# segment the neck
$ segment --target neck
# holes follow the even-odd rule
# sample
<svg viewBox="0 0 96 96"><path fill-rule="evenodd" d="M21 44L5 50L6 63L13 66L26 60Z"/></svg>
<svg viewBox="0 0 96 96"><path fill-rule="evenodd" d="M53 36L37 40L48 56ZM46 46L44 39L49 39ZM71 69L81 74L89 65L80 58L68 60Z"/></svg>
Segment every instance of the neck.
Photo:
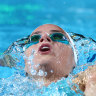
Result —
<svg viewBox="0 0 96 96"><path fill-rule="evenodd" d="M44 78L44 85L47 86L51 84L52 82L56 82L61 79L61 77L57 77L53 75L52 76Z"/></svg>

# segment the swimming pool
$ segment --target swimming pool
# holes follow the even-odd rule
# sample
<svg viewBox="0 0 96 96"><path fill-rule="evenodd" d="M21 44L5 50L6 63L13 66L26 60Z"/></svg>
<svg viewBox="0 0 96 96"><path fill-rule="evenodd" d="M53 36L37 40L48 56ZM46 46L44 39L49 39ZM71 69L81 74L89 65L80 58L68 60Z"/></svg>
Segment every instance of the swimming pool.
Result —
<svg viewBox="0 0 96 96"><path fill-rule="evenodd" d="M15 1L11 0L10 1L4 0L0 2L0 52L2 53L15 41L28 35L37 27L42 24L49 23L56 24L63 28L64 29L69 32L72 32L82 34L87 37L90 37L96 40L96 26L95 28L96 22L96 7L95 5L96 1L94 0L89 1L85 0L70 0L72 1L64 0L54 0L50 2L45 1L45 0L40 1L34 0L36 1L27 0L23 0L23 3L18 0ZM37 81L36 83L32 81L32 80L25 76L24 69L24 61L22 57L24 55L17 51L17 49L13 51L18 58L18 62L16 67L11 68L5 67L0 67L0 92L0 96L49 96L82 96L83 92L78 89L79 93L78 94L73 90L71 90L72 84L71 85L72 74L75 74L86 69L91 63L91 65L93 64L94 66L94 60L96 60L96 58L94 55L96 52L96 44L92 41L89 40L91 39L84 39L84 38L76 42L74 41L79 52L80 53L78 57L79 58L77 70L75 68L73 72L67 79L63 78L56 83L52 83L50 86L41 88L39 83ZM86 63L90 64L82 67L78 67L83 64L87 64ZM10 54L13 55L13 54L14 53ZM21 56L18 55L22 54L21 55ZM95 58L95 59L91 59L94 58Z"/></svg>

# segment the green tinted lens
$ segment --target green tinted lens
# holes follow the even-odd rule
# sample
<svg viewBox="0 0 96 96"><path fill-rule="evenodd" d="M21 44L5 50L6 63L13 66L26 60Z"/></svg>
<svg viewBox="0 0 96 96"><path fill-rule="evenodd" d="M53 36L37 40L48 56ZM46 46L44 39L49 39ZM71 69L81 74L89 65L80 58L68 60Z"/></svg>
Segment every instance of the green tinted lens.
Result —
<svg viewBox="0 0 96 96"><path fill-rule="evenodd" d="M65 36L61 33L54 33L50 35L50 38L54 41L60 42L68 45L69 43L69 42Z"/></svg>
<svg viewBox="0 0 96 96"><path fill-rule="evenodd" d="M65 38L65 36L61 33L55 33L51 34L50 38L54 41L64 40Z"/></svg>
<svg viewBox="0 0 96 96"><path fill-rule="evenodd" d="M40 35L34 35L30 38L30 42L39 42L39 41L41 37Z"/></svg>

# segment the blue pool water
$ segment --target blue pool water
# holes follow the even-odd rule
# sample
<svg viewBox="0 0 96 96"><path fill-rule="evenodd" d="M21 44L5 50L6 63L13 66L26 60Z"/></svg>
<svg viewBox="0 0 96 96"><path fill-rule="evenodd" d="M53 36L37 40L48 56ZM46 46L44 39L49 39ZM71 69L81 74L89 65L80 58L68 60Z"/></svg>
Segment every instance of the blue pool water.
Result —
<svg viewBox="0 0 96 96"><path fill-rule="evenodd" d="M96 5L96 1L94 0L89 1L87 0L51 0L50 2L45 0L39 1L41 0L23 0L23 2L19 0L13 1L14 0L7 1L9 0L0 0L0 53L3 53L13 42L30 34L34 29L40 25L48 23L54 24L58 25L64 29L68 32L72 32L84 35L86 37L90 37L96 40ZM20 53L15 47L15 51L11 51L14 53L11 53L12 56L17 58L18 59L17 66L12 68L6 67L0 67L0 96L82 96L83 92L78 89L79 93L75 93L75 91L71 89L73 85L71 84L73 84L71 80L73 75L85 70L89 65L94 65L94 61L96 60L96 44L92 41L89 40L91 39L82 39L77 42L74 41L75 44L79 54L78 56L79 60L78 59L77 69L76 67L67 79L63 78L56 83L53 83L47 87L42 87L41 89L39 82L35 82L31 79L25 76L24 69L25 64L24 66L23 54ZM88 63L86 66L80 66L84 64L85 64ZM2 56L0 58L2 58L3 54Z"/></svg>
<svg viewBox="0 0 96 96"><path fill-rule="evenodd" d="M57 24L58 25L64 29L69 32L73 32L82 34L93 38L96 40L96 19L96 1L94 0L89 1L87 0L53 0L49 2L45 0L23 0L23 2L19 0L13 1L14 0L7 1L9 0L0 0L0 52L2 52L7 49L10 44L18 39L30 34L34 29L40 25L47 23Z"/></svg>

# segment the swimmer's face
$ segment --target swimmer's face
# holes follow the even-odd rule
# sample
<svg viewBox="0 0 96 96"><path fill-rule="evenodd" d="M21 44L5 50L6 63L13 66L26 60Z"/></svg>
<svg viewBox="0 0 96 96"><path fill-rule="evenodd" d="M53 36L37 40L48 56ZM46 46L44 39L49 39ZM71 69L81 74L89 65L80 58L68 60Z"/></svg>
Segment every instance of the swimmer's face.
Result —
<svg viewBox="0 0 96 96"><path fill-rule="evenodd" d="M33 57L34 55L33 62L35 64L28 63L28 59L25 59L25 68L26 72L30 74L31 76L31 68L33 67L37 72L38 74L39 70L43 70L42 71L47 73L46 78L49 78L54 75L54 77L64 77L70 73L75 65L74 57L72 49L70 45L70 43L68 44L54 41L50 37L49 35L55 33L61 33L65 35L68 40L70 42L69 39L65 32L59 27L55 25L49 24L45 24L47 25L43 25L39 27L33 31L30 37L39 34L37 35L41 35L41 38L40 38L38 43L36 44L31 44L33 45L27 48L29 49L26 49L25 53L27 57L30 57L31 56L33 51L34 51Z"/></svg>

